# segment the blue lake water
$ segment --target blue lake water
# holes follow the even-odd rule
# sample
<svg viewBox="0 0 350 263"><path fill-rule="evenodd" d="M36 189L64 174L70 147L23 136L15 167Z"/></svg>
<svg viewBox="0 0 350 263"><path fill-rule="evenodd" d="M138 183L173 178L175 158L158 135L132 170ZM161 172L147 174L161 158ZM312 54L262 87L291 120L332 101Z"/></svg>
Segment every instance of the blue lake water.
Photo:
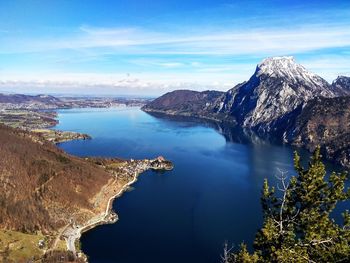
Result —
<svg viewBox="0 0 350 263"><path fill-rule="evenodd" d="M74 155L134 158L136 159L151 158L161 155L174 162L175 167L173 171L162 173L148 171L142 174L139 179L133 186L133 190L124 194L114 202L113 208L119 214L119 220L116 224L99 226L84 234L81 239L83 251L88 255L91 263L138 263L142 262L159 263L173 262L210 263L219 262L225 240L237 247L243 241L251 245L255 234L261 223L260 194L264 177L268 178L273 185L279 168L294 175L292 164L293 151L290 147L272 144L236 130L215 124L191 120L171 119L151 116L137 108L117 108L115 109L84 109L60 110L59 115L59 124L56 129L76 131L90 134L94 139L85 141L73 141L60 144L61 148Z"/></svg>

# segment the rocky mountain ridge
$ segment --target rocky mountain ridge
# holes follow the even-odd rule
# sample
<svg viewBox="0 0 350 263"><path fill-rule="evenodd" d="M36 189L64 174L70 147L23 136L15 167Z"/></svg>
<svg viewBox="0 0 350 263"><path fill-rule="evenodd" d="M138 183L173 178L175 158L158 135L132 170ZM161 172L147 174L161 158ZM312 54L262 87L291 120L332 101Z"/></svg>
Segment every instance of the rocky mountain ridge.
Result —
<svg viewBox="0 0 350 263"><path fill-rule="evenodd" d="M309 101L298 116L293 120L293 124L286 129L283 137L286 142L294 145L306 147L310 151L314 151L318 145L322 145L322 154L327 157L344 166L350 167L350 96L341 96L343 97L327 98L322 97Z"/></svg>
<svg viewBox="0 0 350 263"><path fill-rule="evenodd" d="M331 84L319 76L310 72L291 57L275 57L265 59L257 66L255 71L249 80L237 85L221 95L215 100L206 101L204 96L201 102L193 106L189 104L179 112L182 102L178 99L183 91L175 91L160 97L142 108L145 112L158 112L167 114L197 117L206 117L218 121L234 123L245 129L249 129L264 137L274 137L286 142L306 147L311 150L317 143L323 145L323 152L327 158L333 159L334 153L340 151L336 156L344 156L336 160L345 165L349 165L345 159L349 157L346 149L350 146L340 143L341 138L334 134L326 139L317 133L312 135L310 130L306 135L301 129L308 123L314 123L316 119L321 119L323 114L327 113L327 121L323 125L329 130L336 130L338 134L346 134L347 125L350 121L347 114L344 118L338 120L337 128L330 124L333 115L337 116L341 110L350 110L350 103L346 103L346 98L340 104L337 98L349 94L350 86L350 77L339 77ZM331 148L332 142L340 149L326 150ZM319 139L307 140L308 135L315 136ZM320 105L324 106L325 112L321 110ZM163 109L167 100L166 110Z"/></svg>
<svg viewBox="0 0 350 263"><path fill-rule="evenodd" d="M275 58L268 58L264 60L258 65L254 74L248 81L238 85L229 91L220 99L216 103L212 111L232 116L243 127L252 129L262 133L267 133L277 128L275 124L281 118L287 114L302 106L308 101L316 97L335 97L337 94L329 83L317 75L307 71L303 66L296 63L292 57L277 57Z"/></svg>
<svg viewBox="0 0 350 263"><path fill-rule="evenodd" d="M338 93L342 94L343 95L350 95L350 77L342 76L338 76L337 79L332 82L332 85L334 89L338 91Z"/></svg>

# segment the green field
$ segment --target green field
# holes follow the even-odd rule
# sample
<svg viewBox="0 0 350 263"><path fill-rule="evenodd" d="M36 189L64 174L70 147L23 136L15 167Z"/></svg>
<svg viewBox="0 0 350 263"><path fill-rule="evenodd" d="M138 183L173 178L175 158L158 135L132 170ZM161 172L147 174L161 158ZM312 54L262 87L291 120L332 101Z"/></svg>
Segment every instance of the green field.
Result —
<svg viewBox="0 0 350 263"><path fill-rule="evenodd" d="M43 248L39 248L39 240L45 240L45 236L38 234L26 234L19 232L15 231L11 231L1 230L0 233L0 262L26 262L30 259L36 259L43 255L46 248L45 245Z"/></svg>

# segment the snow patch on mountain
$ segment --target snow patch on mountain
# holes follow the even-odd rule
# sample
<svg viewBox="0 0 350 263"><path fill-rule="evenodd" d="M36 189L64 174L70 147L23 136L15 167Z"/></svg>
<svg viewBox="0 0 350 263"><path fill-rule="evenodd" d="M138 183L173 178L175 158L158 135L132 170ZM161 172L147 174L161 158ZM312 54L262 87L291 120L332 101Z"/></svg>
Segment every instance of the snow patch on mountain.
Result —
<svg viewBox="0 0 350 263"><path fill-rule="evenodd" d="M310 72L301 65L296 62L293 57L272 57L263 60L257 67L255 72L251 78L246 82L238 85L223 95L214 107L214 112L230 114L244 127L254 128L266 132L276 128L272 126L281 118L287 114L304 105L308 101L316 97L333 97L337 95L329 83L317 75Z"/></svg>

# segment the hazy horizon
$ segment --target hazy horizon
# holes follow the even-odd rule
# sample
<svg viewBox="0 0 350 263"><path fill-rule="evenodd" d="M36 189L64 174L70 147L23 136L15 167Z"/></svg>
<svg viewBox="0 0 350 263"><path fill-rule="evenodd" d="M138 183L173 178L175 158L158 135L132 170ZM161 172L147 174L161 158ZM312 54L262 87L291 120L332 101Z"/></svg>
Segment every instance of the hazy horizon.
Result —
<svg viewBox="0 0 350 263"><path fill-rule="evenodd" d="M331 82L339 75L350 75L350 2L345 0L327 1L294 1L290 3L278 0L272 0L261 2L257 0L243 1L204 1L192 0L181 3L172 0L164 1L111 1L18 1L0 1L0 92L60 94L157 96L172 90L179 89L207 90L212 89L224 91L247 79L254 73L255 67L263 58L275 56L294 56L297 61L311 71Z"/></svg>
<svg viewBox="0 0 350 263"><path fill-rule="evenodd" d="M0 89L0 94L9 95L25 95L32 96L45 95L52 96L60 98L70 98L68 97L77 98L109 98L125 98L150 99L154 99L158 97L156 95L136 94L113 93L107 94L109 93L101 93L95 92L97 93L86 94L75 92L74 91L70 93L56 92L44 92L38 91L20 92L5 90Z"/></svg>

